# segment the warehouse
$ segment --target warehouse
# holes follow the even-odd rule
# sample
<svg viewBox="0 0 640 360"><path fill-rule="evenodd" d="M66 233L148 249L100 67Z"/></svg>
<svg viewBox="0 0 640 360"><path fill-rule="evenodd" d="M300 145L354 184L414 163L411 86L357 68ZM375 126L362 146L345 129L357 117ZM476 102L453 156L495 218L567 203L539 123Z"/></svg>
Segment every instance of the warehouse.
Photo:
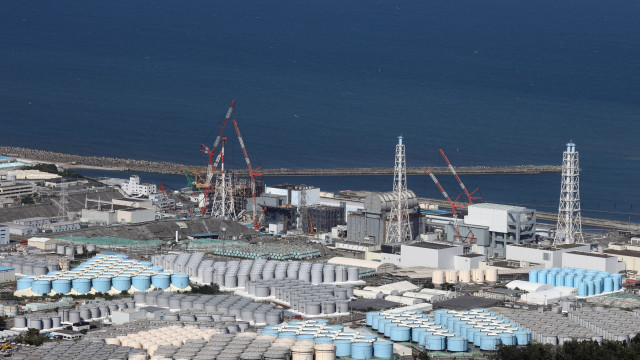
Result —
<svg viewBox="0 0 640 360"><path fill-rule="evenodd" d="M577 251L571 251L562 254L562 267L569 267L582 268L590 270L595 270L604 272L615 273L619 272L618 257L614 255ZM622 267L624 267L624 263L622 263Z"/></svg>
<svg viewBox="0 0 640 360"><path fill-rule="evenodd" d="M13 267L1 266L0 267L0 283L12 282L16 280L15 275L15 270Z"/></svg>
<svg viewBox="0 0 640 360"><path fill-rule="evenodd" d="M528 263L531 262L541 264L546 268L569 266L563 264L563 253L571 251L590 251L590 245L586 244L566 244L549 247L530 245L517 245L507 245L506 250L506 260L515 260ZM575 267L582 267L580 264Z"/></svg>
<svg viewBox="0 0 640 360"><path fill-rule="evenodd" d="M397 246L393 246L383 245L381 250L382 262L388 262L402 268L420 266L443 269L450 269L454 268L454 256L463 255L464 248L461 246L443 243L429 242L416 242L409 244L401 244L399 254L397 252Z"/></svg>
<svg viewBox="0 0 640 360"><path fill-rule="evenodd" d="M349 266L353 266L363 268L368 268L376 270L376 273L380 274L389 272L395 269L394 265L387 263L357 259L341 257L335 257L330 259L329 259L327 263L337 265Z"/></svg>
<svg viewBox="0 0 640 360"><path fill-rule="evenodd" d="M41 250L48 251L55 251L56 247L56 245L59 241L56 239L47 238L43 237L33 237L29 239L28 240L28 246L30 246L35 247Z"/></svg>
<svg viewBox="0 0 640 360"><path fill-rule="evenodd" d="M47 224L42 227L44 231L49 232L56 232L76 230L81 228L80 223L75 221L62 221L60 222L59 222Z"/></svg>
<svg viewBox="0 0 640 360"><path fill-rule="evenodd" d="M636 271L636 272L640 271L640 251L628 250L605 250L605 254L615 256L619 259L617 260L625 263L625 270L630 271Z"/></svg>

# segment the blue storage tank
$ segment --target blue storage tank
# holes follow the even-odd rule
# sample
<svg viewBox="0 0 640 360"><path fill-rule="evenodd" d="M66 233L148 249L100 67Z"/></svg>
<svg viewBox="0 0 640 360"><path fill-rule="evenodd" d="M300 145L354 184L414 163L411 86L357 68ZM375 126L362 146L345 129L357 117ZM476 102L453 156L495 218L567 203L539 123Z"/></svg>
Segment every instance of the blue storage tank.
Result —
<svg viewBox="0 0 640 360"><path fill-rule="evenodd" d="M594 283L593 281L589 281L586 283L587 287L587 292L588 296L593 296L595 293L595 288Z"/></svg>
<svg viewBox="0 0 640 360"><path fill-rule="evenodd" d="M141 261L137 264L140 265L148 267L153 267L153 262L143 261Z"/></svg>
<svg viewBox="0 0 640 360"><path fill-rule="evenodd" d="M581 281L581 282L578 283L576 287L578 288L578 296L585 297L583 296L587 296L587 287L586 283Z"/></svg>
<svg viewBox="0 0 640 360"><path fill-rule="evenodd" d="M550 284L551 285L556 286L556 277L555 273L551 272L550 271L547 275L546 284Z"/></svg>
<svg viewBox="0 0 640 360"><path fill-rule="evenodd" d="M622 285L622 281L623 275L618 273L614 274L612 274L612 276L614 280L614 290L620 290L620 289Z"/></svg>
<svg viewBox="0 0 640 360"><path fill-rule="evenodd" d="M378 339L378 336L374 334L360 334L359 338L361 339L368 340L374 340Z"/></svg>
<svg viewBox="0 0 640 360"><path fill-rule="evenodd" d="M337 324L335 325L331 325L324 329L334 330L337 331L341 331L345 328L343 327L345 326Z"/></svg>
<svg viewBox="0 0 640 360"><path fill-rule="evenodd" d="M500 341L502 344L506 346L517 345L517 339L515 334L509 333L503 333L499 335Z"/></svg>
<svg viewBox="0 0 640 360"><path fill-rule="evenodd" d="M48 280L35 280L37 281L33 281L32 286L31 288L33 292L39 295L48 294L51 290L51 282Z"/></svg>
<svg viewBox="0 0 640 360"><path fill-rule="evenodd" d="M270 329L264 328L260 331L259 335L278 335L278 330L276 329L268 328Z"/></svg>
<svg viewBox="0 0 640 360"><path fill-rule="evenodd" d="M438 351L444 350L446 347L446 339L444 336L440 335L430 335L425 337L425 349L429 350Z"/></svg>
<svg viewBox="0 0 640 360"><path fill-rule="evenodd" d="M33 279L32 277L24 276L17 280L17 290L23 290L32 287Z"/></svg>
<svg viewBox="0 0 640 360"><path fill-rule="evenodd" d="M467 331L467 336L468 342L473 343L474 343L475 334L480 331L473 327L470 327Z"/></svg>
<svg viewBox="0 0 640 360"><path fill-rule="evenodd" d="M560 273L555 276L555 282L556 286L565 286L565 274L561 273Z"/></svg>
<svg viewBox="0 0 640 360"><path fill-rule="evenodd" d="M170 275L166 275L162 274L160 275L155 275L151 277L152 285L156 288L162 289L163 290L167 289L170 285Z"/></svg>
<svg viewBox="0 0 640 360"><path fill-rule="evenodd" d="M92 279L92 286L95 291L103 293L107 293L111 288L111 279L102 277L100 277Z"/></svg>
<svg viewBox="0 0 640 360"><path fill-rule="evenodd" d="M411 337L412 342L419 342L420 336L420 335L426 331L426 329L422 328L414 328L411 333Z"/></svg>
<svg viewBox="0 0 640 360"><path fill-rule="evenodd" d="M189 283L189 276L186 274L175 274L171 275L171 284L180 289L183 289L187 287Z"/></svg>
<svg viewBox="0 0 640 360"><path fill-rule="evenodd" d="M58 294L68 294L71 290L71 281L66 279L57 279L52 281L52 289Z"/></svg>
<svg viewBox="0 0 640 360"><path fill-rule="evenodd" d="M454 327L454 324L457 319L456 317L449 317L447 320L446 324L444 322L443 325L445 325L449 329L453 331Z"/></svg>
<svg viewBox="0 0 640 360"><path fill-rule="evenodd" d="M394 324L396 323L389 323L385 324L384 332L384 336L387 337L391 337L392 330L396 328L398 326Z"/></svg>
<svg viewBox="0 0 640 360"><path fill-rule="evenodd" d="M374 315L372 318L372 322L371 327L376 330L378 329L379 320L384 317L380 316L382 315Z"/></svg>
<svg viewBox="0 0 640 360"><path fill-rule="evenodd" d="M608 277L604 279L604 286L603 291L606 292L612 292L614 287L614 279L610 277Z"/></svg>
<svg viewBox="0 0 640 360"><path fill-rule="evenodd" d="M526 345L530 343L531 341L531 332L529 331L517 331L513 334L515 334L517 342L517 345Z"/></svg>
<svg viewBox="0 0 640 360"><path fill-rule="evenodd" d="M392 327L390 336L391 340L396 341L409 341L410 339L411 334L411 330L409 327L401 326L397 326L393 328Z"/></svg>
<svg viewBox="0 0 640 360"><path fill-rule="evenodd" d="M333 338L329 337L317 337L319 338L315 338L315 343L318 344L333 344L334 341Z"/></svg>
<svg viewBox="0 0 640 360"><path fill-rule="evenodd" d="M296 336L296 340L299 341L314 341L315 337L315 335L311 334L300 334Z"/></svg>
<svg viewBox="0 0 640 360"><path fill-rule="evenodd" d="M372 322L373 318L374 315L378 315L380 313L378 312L367 312L366 315L366 325L368 326L372 326Z"/></svg>
<svg viewBox="0 0 640 360"><path fill-rule="evenodd" d="M328 319L317 319L314 321L318 324L324 325L328 325L329 321Z"/></svg>
<svg viewBox="0 0 640 360"><path fill-rule="evenodd" d="M371 359L373 355L373 347L372 343L368 342L353 342L351 345L351 357L354 359Z"/></svg>
<svg viewBox="0 0 640 360"><path fill-rule="evenodd" d="M373 343L373 356L378 358L389 359L393 357L393 342L385 340L378 340Z"/></svg>
<svg viewBox="0 0 640 360"><path fill-rule="evenodd" d="M284 332L280 332L278 335L279 338L289 338L296 339L297 335L296 332L292 331L282 331Z"/></svg>
<svg viewBox="0 0 640 360"><path fill-rule="evenodd" d="M573 274L569 274L565 276L564 282L565 286L572 287L574 287L574 281L575 277Z"/></svg>
<svg viewBox="0 0 640 360"><path fill-rule="evenodd" d="M432 332L426 331L421 333L420 334L418 343L418 347L419 346L424 348L426 343L426 337L432 335Z"/></svg>
<svg viewBox="0 0 640 360"><path fill-rule="evenodd" d="M347 357L351 355L351 340L345 339L338 339L340 340L335 340L334 343L336 347L336 356L345 357Z"/></svg>
<svg viewBox="0 0 640 360"><path fill-rule="evenodd" d="M72 281L72 286L73 290L74 290L80 294L84 294L88 293L91 289L91 279L87 278L78 278L73 280Z"/></svg>
<svg viewBox="0 0 640 360"><path fill-rule="evenodd" d="M442 315L446 314L446 310L436 310L434 313L434 322L437 324L441 324L441 319Z"/></svg>
<svg viewBox="0 0 640 360"><path fill-rule="evenodd" d="M500 338L497 336L492 336L486 335L488 336L483 336L481 340L480 347L481 350L490 351L495 351L500 343Z"/></svg>
<svg viewBox="0 0 640 360"><path fill-rule="evenodd" d="M112 285L115 290L120 291L127 291L130 289L131 285L131 277L119 276L112 279Z"/></svg>
<svg viewBox="0 0 640 360"><path fill-rule="evenodd" d="M160 266L155 266L151 267L152 272L153 271L155 271L159 272L164 271L164 268Z"/></svg>
<svg viewBox="0 0 640 360"><path fill-rule="evenodd" d="M385 328L387 323L388 324L392 320L384 318L386 319L380 319L378 322L378 333L383 334L384 334Z"/></svg>
<svg viewBox="0 0 640 360"><path fill-rule="evenodd" d="M468 330L473 326L466 324L464 324L460 326L460 330L459 335L462 337L467 338L468 334L467 336Z"/></svg>
<svg viewBox="0 0 640 360"><path fill-rule="evenodd" d="M536 269L532 270L531 270L529 274L529 281L534 283L538 282L538 270L534 270Z"/></svg>
<svg viewBox="0 0 640 360"><path fill-rule="evenodd" d="M538 274L538 283L546 284L548 271L546 270L540 270Z"/></svg>
<svg viewBox="0 0 640 360"><path fill-rule="evenodd" d="M455 336L457 337L451 337L447 338L447 349L448 351L457 352L464 352L468 350L468 342L466 338Z"/></svg>
<svg viewBox="0 0 640 360"><path fill-rule="evenodd" d="M134 276L132 279L132 286L138 290L143 291L144 291L148 290L151 284L151 279L149 276L141 275L137 275L139 276Z"/></svg>

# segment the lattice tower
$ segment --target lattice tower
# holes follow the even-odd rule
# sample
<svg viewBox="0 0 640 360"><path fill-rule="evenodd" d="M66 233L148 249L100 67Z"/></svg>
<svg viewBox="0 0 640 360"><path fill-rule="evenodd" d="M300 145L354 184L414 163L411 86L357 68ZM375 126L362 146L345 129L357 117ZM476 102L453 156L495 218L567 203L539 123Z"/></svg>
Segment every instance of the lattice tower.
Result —
<svg viewBox="0 0 640 360"><path fill-rule="evenodd" d="M406 171L406 163L405 146L401 135L396 146L394 173L394 186L393 184L394 201L388 221L386 236L386 243L395 243L409 241L413 238L411 232L409 220L408 197Z"/></svg>
<svg viewBox="0 0 640 360"><path fill-rule="evenodd" d="M579 154L574 143L571 142L567 144L567 150L563 153L562 180L557 223L556 231L554 239L554 245L580 243L584 243L581 222L581 211L579 189Z"/></svg>

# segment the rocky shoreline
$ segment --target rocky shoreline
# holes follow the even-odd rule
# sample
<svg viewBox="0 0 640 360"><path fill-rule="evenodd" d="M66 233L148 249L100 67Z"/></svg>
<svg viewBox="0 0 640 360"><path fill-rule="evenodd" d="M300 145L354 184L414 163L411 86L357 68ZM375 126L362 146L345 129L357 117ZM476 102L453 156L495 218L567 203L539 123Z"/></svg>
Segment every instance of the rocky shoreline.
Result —
<svg viewBox="0 0 640 360"><path fill-rule="evenodd" d="M184 174L185 169L194 167L188 165L166 162L161 162L142 160L116 158L108 157L84 156L18 147L14 147L0 146L0 155L4 155L27 160L33 162L54 163L62 166L66 168L92 168L119 171L134 171L167 174Z"/></svg>

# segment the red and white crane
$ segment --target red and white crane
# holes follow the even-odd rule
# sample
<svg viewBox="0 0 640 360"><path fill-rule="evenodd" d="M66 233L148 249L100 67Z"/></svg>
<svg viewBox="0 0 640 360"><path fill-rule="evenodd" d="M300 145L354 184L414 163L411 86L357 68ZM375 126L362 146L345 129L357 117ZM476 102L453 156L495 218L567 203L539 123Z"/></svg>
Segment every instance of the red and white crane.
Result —
<svg viewBox="0 0 640 360"><path fill-rule="evenodd" d="M465 186L459 177L457 173L445 154L443 150L444 149L439 149L440 152L445 161L446 161L449 168L464 192L468 200L469 205L473 205L473 200L480 199L482 198L480 197L474 197L473 194L477 192L480 188L476 188L473 192L469 193L468 189Z"/></svg>
<svg viewBox="0 0 640 360"><path fill-rule="evenodd" d="M227 123L232 113L235 102L235 98L229 107L217 137L216 138L212 147L213 148L208 148L206 145L202 144L202 149L200 150L208 155L208 163L206 176L204 184L204 188L210 188L212 184L213 175L216 169L219 157L216 160L215 166L213 159L217 147L220 142L223 133Z"/></svg>
<svg viewBox="0 0 640 360"><path fill-rule="evenodd" d="M256 189L255 176L261 176L262 174L255 173L262 167L260 167L253 169L240 131L237 123L236 119L233 119L233 123L241 147L243 152L248 169L250 177L252 197L253 209L252 219L254 227L254 230L258 230L260 223L257 218Z"/></svg>
<svg viewBox="0 0 640 360"><path fill-rule="evenodd" d="M460 234L457 222L457 215L456 210L457 206L455 203L457 202L461 195L458 196L455 201L451 199L447 193L439 182L436 177L432 172L429 167L425 166L425 169L435 184L441 192L443 196L449 203L452 209L452 215L454 219L454 227L456 234L456 239L460 240Z"/></svg>

